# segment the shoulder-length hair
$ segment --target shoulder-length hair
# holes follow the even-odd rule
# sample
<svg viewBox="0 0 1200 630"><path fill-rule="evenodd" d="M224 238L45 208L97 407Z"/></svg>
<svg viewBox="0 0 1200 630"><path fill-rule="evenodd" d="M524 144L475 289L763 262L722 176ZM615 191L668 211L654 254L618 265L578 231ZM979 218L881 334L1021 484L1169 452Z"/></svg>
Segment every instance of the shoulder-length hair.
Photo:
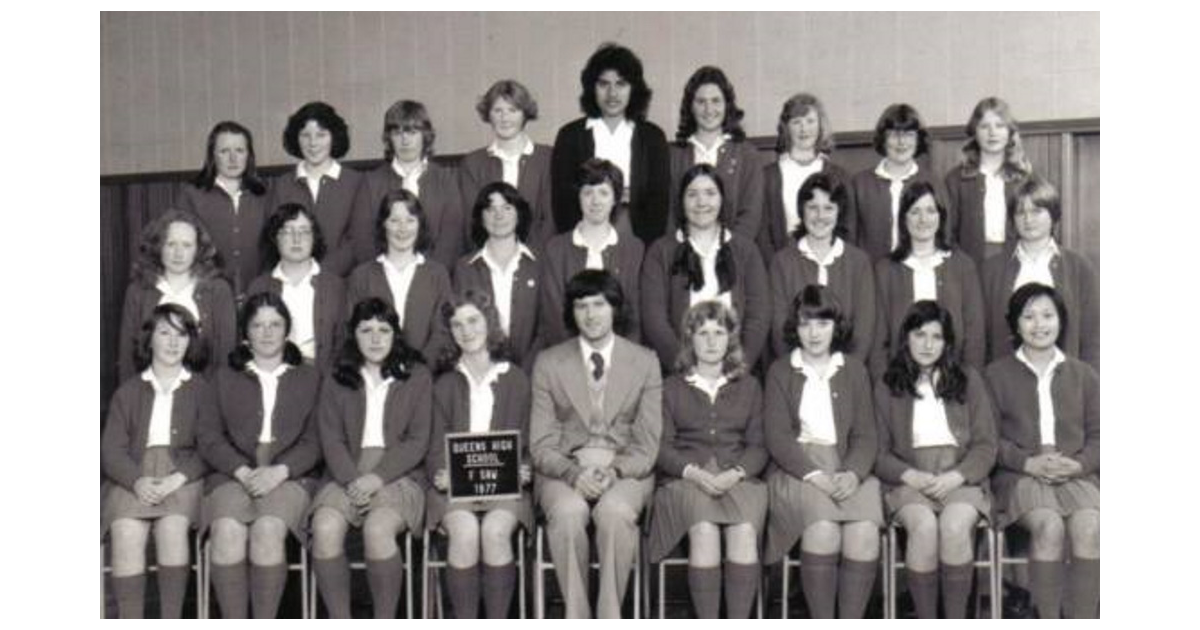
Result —
<svg viewBox="0 0 1200 630"><path fill-rule="evenodd" d="M154 287L164 270L162 260L163 248L170 225L177 222L187 224L195 230L197 237L197 248L192 270L193 275L199 280L209 279L219 276L222 266L222 260L209 233L201 221L192 213L177 209L171 208L145 226L140 236L137 257L133 262L131 276L134 281L146 287Z"/></svg>
<svg viewBox="0 0 1200 630"><path fill-rule="evenodd" d="M281 259L278 243L281 232L287 223L299 217L304 217L308 219L311 225L312 235L312 259L320 261L326 253L326 246L323 234L318 221L311 211L301 203L287 202L279 206L268 218L260 234L259 241L259 246L263 256L264 269L272 269Z"/></svg>
<svg viewBox="0 0 1200 630"><path fill-rule="evenodd" d="M441 304L439 313L441 320L440 324L448 331L452 330L451 321L458 309L470 305L478 309L483 315L487 324L487 350L492 361L511 360L509 341L501 326L498 312L490 294L484 291L468 289L461 292L456 292ZM437 363L438 372L443 372L453 369L462 356L462 350L456 342L444 345Z"/></svg>
<svg viewBox="0 0 1200 630"><path fill-rule="evenodd" d="M874 133L873 146L877 154L881 156L886 156L886 143L889 131L915 131L917 135L917 146L914 152L914 159L928 153L928 132L916 109L907 103L897 103L888 106L883 112L877 122Z"/></svg>
<svg viewBox="0 0 1200 630"><path fill-rule="evenodd" d="M565 287L565 293L563 318L567 330L573 336L579 335L580 331L574 315L574 305L577 300L597 295L601 295L613 310L613 332L623 336L628 325L628 317L623 289L616 277L607 270L586 269L581 271L568 280Z"/></svg>
<svg viewBox="0 0 1200 630"><path fill-rule="evenodd" d="M356 329L364 321L377 320L387 324L393 329L393 345L383 362L381 371L384 378L392 377L398 380L407 380L415 364L424 362L422 355L407 344L396 311L383 299L376 297L368 297L355 305L347 322L345 340L334 367L334 379L345 387L356 390L362 387L363 381L360 371L366 361L357 343Z"/></svg>
<svg viewBox="0 0 1200 630"><path fill-rule="evenodd" d="M489 88L478 100L475 109L484 123L490 123L490 112L496 101L501 98L507 101L522 112L525 124L538 118L538 104L528 89L518 81L510 79L504 79L493 83Z"/></svg>
<svg viewBox="0 0 1200 630"><path fill-rule="evenodd" d="M527 240L532 221L532 212L529 204L515 187L503 181L497 181L485 185L479 192L473 206L470 220L472 241L476 247L483 247L489 236L482 219L483 214L490 205L490 199L493 194L499 194L505 201L513 206L517 213L516 235L519 241L523 243Z"/></svg>
<svg viewBox="0 0 1200 630"><path fill-rule="evenodd" d="M417 196L403 188L390 191L383 197L379 205L374 226L374 235L377 254L385 254L387 250L387 237L385 224L389 217L393 206L398 203L403 203L411 215L418 219L418 233L414 246L414 251L421 253L428 251L432 244L432 238L429 232L429 220Z"/></svg>
<svg viewBox="0 0 1200 630"><path fill-rule="evenodd" d="M218 174L215 155L217 138L223 133L243 136L246 140L247 150L246 164L241 179L242 187L254 195L260 196L266 193L266 186L262 179L257 175L255 154L252 134L247 128L234 121L223 121L218 123L213 127L208 135L204 162L201 170L192 181L193 185L202 190L209 191L213 189Z"/></svg>
<svg viewBox="0 0 1200 630"><path fill-rule="evenodd" d="M913 357L908 344L909 334L932 322L940 323L944 344L943 351L931 370L931 377L934 391L937 398L962 403L966 400L967 377L958 360L956 335L952 315L934 300L920 300L910 306L901 324L896 350L891 358L883 378L884 383L895 397L911 396L918 399L917 385L922 369Z"/></svg>
<svg viewBox="0 0 1200 630"><path fill-rule="evenodd" d="M249 332L251 321L261 309L272 308L281 316L285 324L284 334L285 338L282 360L288 365L295 366L302 364L303 358L298 347L291 340L285 339L290 334L293 323L292 316L281 296L271 292L259 292L248 297L240 310L238 320L238 344L229 354L228 363L233 370L246 371L248 364L253 360L254 356L249 344Z"/></svg>
<svg viewBox="0 0 1200 630"><path fill-rule="evenodd" d="M1015 221L1016 214L1023 201L1027 200L1036 207L1046 210L1050 215L1056 227L1061 221L1061 199L1055 186L1048 180L1034 171L1018 186L1009 203L1008 216L1010 221Z"/></svg>
<svg viewBox="0 0 1200 630"><path fill-rule="evenodd" d="M935 247L942 251L950 251L947 234L948 212L944 205L938 200L932 183L924 180L916 180L905 186L900 199L897 221L898 240L896 248L890 253L889 258L896 262L904 262L912 252L912 236L907 224L906 216L915 203L927 195L932 196L938 213L939 223L934 237Z"/></svg>
<svg viewBox="0 0 1200 630"><path fill-rule="evenodd" d="M692 338L707 321L714 321L728 332L728 346L722 362L722 374L730 380L737 379L748 372L740 336L741 332L740 319L735 309L715 300L708 300L693 305L685 313L679 333L680 351L674 364L677 373L686 375L694 369L698 362Z"/></svg>
<svg viewBox="0 0 1200 630"><path fill-rule="evenodd" d="M791 350L802 348L798 328L801 322L814 319L833 320L834 329L830 352L845 352L851 349L853 331L842 306L834 291L827 287L815 284L809 284L796 294L792 300L784 325L784 341Z"/></svg>
<svg viewBox="0 0 1200 630"><path fill-rule="evenodd" d="M1055 344L1061 349L1065 340L1069 322L1069 316L1065 302L1059 292L1054 288L1044 284L1034 282L1023 285L1012 294L1009 300L1005 318L1008 325L1014 350L1020 347L1023 343L1019 331L1019 322L1024 310L1031 301L1039 297L1046 297L1051 300L1057 311L1059 322L1059 332Z"/></svg>
<svg viewBox="0 0 1200 630"><path fill-rule="evenodd" d="M189 341L183 360L183 366L192 372L198 372L204 369L208 361L208 349L206 340L201 336L199 324L193 315L185 308L173 303L164 303L155 307L150 315L141 326L134 350L134 361L136 369L140 372L145 370L151 366L153 359L151 347L151 341L155 329L160 322L165 324L188 337Z"/></svg>
<svg viewBox="0 0 1200 630"><path fill-rule="evenodd" d="M745 112L738 107L734 87L722 70L714 66L703 66L695 71L685 84L680 109L680 120L675 140L681 145L686 145L689 138L699 127L691 107L696 93L703 85L710 84L715 85L721 92L725 101L725 114L722 124L723 131L731 136L734 141L743 141L746 136L741 124Z"/></svg>
<svg viewBox="0 0 1200 630"><path fill-rule="evenodd" d="M348 125L332 106L319 100L304 105L289 117L283 133L283 147L288 154L297 159L303 159L303 154L299 142L299 134L309 121L314 121L322 128L330 132L332 139L330 155L335 159L339 159L346 155L350 148L350 142Z"/></svg>
<svg viewBox="0 0 1200 630"><path fill-rule="evenodd" d="M797 212L800 220L792 233L793 240L798 241L808 234L807 226L803 219L805 204L812 200L815 196L816 191L821 191L828 195L831 202L838 208L838 215L834 230L834 237L846 238L845 215L848 204L848 193L845 186L838 177L822 171L813 174L808 177L797 192Z"/></svg>
<svg viewBox="0 0 1200 630"><path fill-rule="evenodd" d="M787 153L791 148L791 138L788 129L788 122L794 118L806 115L810 111L815 111L818 117L819 125L818 138L814 148L819 153L829 154L835 149L834 133L824 106L816 96L801 92L793 95L783 103L777 124L777 137L775 149L777 153Z"/></svg>
<svg viewBox="0 0 1200 630"><path fill-rule="evenodd" d="M602 112L596 101L595 85L603 73L608 70L613 70L629 83L632 87L630 98L625 114L630 120L639 121L645 120L652 96L652 91L644 80L642 62L629 48L610 42L601 45L590 57L580 75L581 92L579 102L582 111L590 118L601 118Z"/></svg>
<svg viewBox="0 0 1200 630"><path fill-rule="evenodd" d="M390 138L391 134L398 131L416 130L420 132L423 138L422 151L422 157L433 155L434 145L437 134L427 110L423 104L417 101L407 100L400 100L392 104L385 113L383 130L381 136L384 148L385 160L389 162L396 156Z"/></svg>
<svg viewBox="0 0 1200 630"><path fill-rule="evenodd" d="M967 140L962 149L963 166L968 170L978 170L980 162L980 149L976 137L976 130L984 115L989 112L995 113L1005 124L1009 132L1009 138L1005 150L1004 162L1000 170L1001 177L1007 181L1017 181L1027 176L1033 171L1031 163L1025 154L1017 122L1011 112L1009 104L1001 98L990 96L979 101L973 110L964 130Z"/></svg>
<svg viewBox="0 0 1200 630"><path fill-rule="evenodd" d="M690 233L683 201L688 186L695 180L702 176L710 178L714 183L722 198L722 206L718 213L718 249L716 263L716 272L719 292L729 291L735 282L737 272L735 259L730 245L725 240L726 226L723 210L725 202L725 191L723 182L716 168L707 164L701 163L692 166L682 175L679 192L680 202L675 210L677 223L684 235ZM701 289L705 283L702 261L690 242L685 242L676 248L670 269L671 275L680 275L688 278L688 288L693 291Z"/></svg>

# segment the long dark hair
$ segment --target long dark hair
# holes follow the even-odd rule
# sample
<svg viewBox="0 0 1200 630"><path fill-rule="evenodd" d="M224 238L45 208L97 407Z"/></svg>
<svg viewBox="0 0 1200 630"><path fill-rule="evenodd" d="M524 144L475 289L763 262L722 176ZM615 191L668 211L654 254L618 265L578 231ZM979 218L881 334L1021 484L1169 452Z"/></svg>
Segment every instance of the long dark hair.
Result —
<svg viewBox="0 0 1200 630"><path fill-rule="evenodd" d="M381 371L384 378L390 377L406 381L416 364L425 362L422 355L406 343L397 313L388 303L377 297L369 297L356 304L346 325L345 341L337 359L334 370L334 379L343 386L356 390L363 386L363 379L360 370L366 361L358 346L355 332L358 325L364 321L379 320L391 326L393 333L393 344L391 350L384 359Z"/></svg>
<svg viewBox="0 0 1200 630"><path fill-rule="evenodd" d="M910 307L902 322L896 349L883 376L883 381L895 397L909 396L919 398L916 387L920 376L921 368L913 358L908 345L908 335L929 323L936 322L941 325L944 344L943 351L931 371L931 379L935 395L941 399L961 403L966 400L967 377L957 358L956 336L952 317L948 311L933 300L919 300Z"/></svg>
<svg viewBox="0 0 1200 630"><path fill-rule="evenodd" d="M939 223L934 240L936 250L948 252L951 248L948 243L947 232L948 213L944 205L938 200L932 183L922 180L917 180L905 186L902 192L896 221L898 236L897 247L888 255L891 260L897 262L902 262L908 258L912 251L912 236L907 224L906 215L916 202L928 195L933 197L939 217Z"/></svg>
<svg viewBox="0 0 1200 630"><path fill-rule="evenodd" d="M744 116L744 111L738 107L734 87L722 70L714 66L703 66L695 71L685 84L680 109L679 125L676 134L676 143L685 147L689 138L699 128L692 107L692 103L699 88L707 84L715 85L721 92L725 101L725 114L722 124L723 132L729 134L734 141L743 141L746 135L740 124Z"/></svg>
<svg viewBox="0 0 1200 630"><path fill-rule="evenodd" d="M253 359L253 353L249 345L248 333L251 321L261 308L270 308L276 310L285 322L285 338L282 361L291 366L301 365L303 359L300 349L290 340L286 339L292 329L293 321L289 310L280 296L270 292L259 292L248 297L239 314L238 323L239 344L229 353L228 362L231 368L237 371L246 371L249 364Z"/></svg>
<svg viewBox="0 0 1200 630"><path fill-rule="evenodd" d="M208 136L204 163L201 170L192 181L193 185L202 190L209 191L213 189L217 176L217 171L215 159L216 142L219 135L223 133L241 135L246 139L247 153L245 169L241 177L241 186L258 197L266 193L266 185L257 173L254 147L252 134L247 128L234 121L223 121L218 123L213 127Z"/></svg>
<svg viewBox="0 0 1200 630"><path fill-rule="evenodd" d="M580 75L581 94L578 100L582 110L589 118L597 118L601 116L601 110L596 101L595 85L601 74L608 70L613 70L631 84L631 92L625 115L629 119L635 121L645 120L652 96L652 91L647 84L643 76L643 68L640 59L629 48L610 42L601 45L590 57Z"/></svg>
<svg viewBox="0 0 1200 630"><path fill-rule="evenodd" d="M736 263L730 246L725 241L726 230L724 213L725 201L725 191L723 182L715 167L702 163L691 167L682 175L679 192L680 202L677 209L677 223L685 236L689 233L683 199L688 187L693 181L702 176L710 178L716 186L722 197L722 206L718 213L719 230L716 269L719 291L723 293L732 289L736 275ZM691 243L685 238L684 242L677 248L670 268L671 275L680 275L686 277L688 290L697 291L704 287L703 266L699 255Z"/></svg>

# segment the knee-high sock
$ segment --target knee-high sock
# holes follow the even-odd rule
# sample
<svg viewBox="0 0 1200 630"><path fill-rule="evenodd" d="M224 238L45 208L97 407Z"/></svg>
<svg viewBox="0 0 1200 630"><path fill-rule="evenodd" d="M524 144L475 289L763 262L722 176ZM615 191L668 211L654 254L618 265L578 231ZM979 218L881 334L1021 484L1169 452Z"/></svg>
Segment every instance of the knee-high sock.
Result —
<svg viewBox="0 0 1200 630"><path fill-rule="evenodd" d="M517 586L518 574L514 563L510 562L506 564L495 566L483 564L482 579L482 589L486 616L490 619L507 619L514 591Z"/></svg>
<svg viewBox="0 0 1200 630"><path fill-rule="evenodd" d="M329 617L335 619L351 619L350 602L350 571L348 562L344 554L336 557L327 559L314 559L313 564L319 591L326 607Z"/></svg>
<svg viewBox="0 0 1200 630"><path fill-rule="evenodd" d="M247 619L248 598L247 593L247 569L245 561L227 565L211 564L212 580L222 618L227 619Z"/></svg>
<svg viewBox="0 0 1200 630"><path fill-rule="evenodd" d="M398 551L391 558L380 560L367 560L367 567L368 580L374 604L375 619L394 619L399 601L403 579L403 561L402 554Z"/></svg>
<svg viewBox="0 0 1200 630"><path fill-rule="evenodd" d="M455 619L476 619L478 615L480 592L480 577L478 563L468 568L458 568L447 566L446 581L450 599Z"/></svg>
<svg viewBox="0 0 1200 630"><path fill-rule="evenodd" d="M112 577L111 581L117 605L119 619L142 619L144 615L145 573L124 577Z"/></svg>
<svg viewBox="0 0 1200 630"><path fill-rule="evenodd" d="M689 565L687 573L690 597L698 619L717 619L719 615L721 587L721 569L717 567L696 567Z"/></svg>
<svg viewBox="0 0 1200 630"><path fill-rule="evenodd" d="M1047 619L1056 619L1060 617L1061 613L1063 561L1039 561L1031 560L1029 564L1030 588L1040 618Z"/></svg>
<svg viewBox="0 0 1200 630"><path fill-rule="evenodd" d="M286 562L268 566L258 565L252 565L250 569L251 597L254 619L273 619L277 617L279 603L286 585L288 567Z"/></svg>
<svg viewBox="0 0 1200 630"><path fill-rule="evenodd" d="M160 618L165 619L181 619L185 591L187 587L189 575L191 569L190 565L172 566L166 566L160 565L158 570L157 581L159 589L160 607Z"/></svg>
<svg viewBox="0 0 1200 630"><path fill-rule="evenodd" d="M1069 581L1070 596L1068 602L1068 617L1084 619L1098 618L1099 614L1100 568L1100 560L1075 557L1071 561Z"/></svg>
<svg viewBox="0 0 1200 630"><path fill-rule="evenodd" d="M909 569L906 572L910 592L918 618L925 619L937 619L938 583L938 571L920 572Z"/></svg>
<svg viewBox="0 0 1200 630"><path fill-rule="evenodd" d="M973 581L974 567L972 561L967 563L954 565L944 563L940 565L942 601L944 616L948 619L965 619Z"/></svg>
<svg viewBox="0 0 1200 630"><path fill-rule="evenodd" d="M865 613L865 609L872 593L878 567L878 561L857 561L843 558L841 562L838 591L838 614L840 619L862 619Z"/></svg>
<svg viewBox="0 0 1200 630"><path fill-rule="evenodd" d="M801 551L801 580L810 616L815 619L832 619L835 612L839 556L835 554L817 554Z"/></svg>
<svg viewBox="0 0 1200 630"><path fill-rule="evenodd" d="M727 619L748 619L761 581L761 563L743 564L727 562L724 564L725 574L724 584Z"/></svg>

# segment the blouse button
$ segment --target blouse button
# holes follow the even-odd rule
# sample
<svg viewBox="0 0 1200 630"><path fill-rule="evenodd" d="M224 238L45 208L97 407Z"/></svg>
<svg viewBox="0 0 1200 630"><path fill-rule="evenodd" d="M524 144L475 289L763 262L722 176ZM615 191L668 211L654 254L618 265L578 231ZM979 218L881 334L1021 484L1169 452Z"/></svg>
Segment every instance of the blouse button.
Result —
<svg viewBox="0 0 1200 630"><path fill-rule="evenodd" d="M710 435L715 435L716 432L715 429L710 429L709 432Z"/></svg>
<svg viewBox="0 0 1200 630"><path fill-rule="evenodd" d="M831 398L836 398L838 397L838 393L836 392L832 392L831 396L833 397Z"/></svg>

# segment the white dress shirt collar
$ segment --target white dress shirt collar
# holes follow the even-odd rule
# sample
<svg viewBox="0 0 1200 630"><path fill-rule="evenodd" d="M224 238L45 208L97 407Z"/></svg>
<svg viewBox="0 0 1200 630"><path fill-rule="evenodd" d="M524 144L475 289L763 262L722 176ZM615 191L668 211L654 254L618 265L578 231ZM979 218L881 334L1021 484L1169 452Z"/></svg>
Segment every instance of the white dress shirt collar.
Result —
<svg viewBox="0 0 1200 630"><path fill-rule="evenodd" d="M602 254L605 249L617 245L619 241L619 236L617 230L610 224L608 227L608 234L598 248L591 248L581 232L582 220L575 228L572 233L572 244L587 250L587 257L585 265L585 269L595 269L600 270L604 269Z"/></svg>

